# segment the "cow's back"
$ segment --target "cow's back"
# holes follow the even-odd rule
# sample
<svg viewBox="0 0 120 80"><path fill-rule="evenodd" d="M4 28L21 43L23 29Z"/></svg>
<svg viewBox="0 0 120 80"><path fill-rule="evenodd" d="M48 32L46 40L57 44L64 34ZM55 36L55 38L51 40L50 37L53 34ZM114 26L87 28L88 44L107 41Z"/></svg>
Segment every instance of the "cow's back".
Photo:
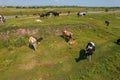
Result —
<svg viewBox="0 0 120 80"><path fill-rule="evenodd" d="M34 44L38 41L33 37L32 36L29 38L29 42L32 44Z"/></svg>

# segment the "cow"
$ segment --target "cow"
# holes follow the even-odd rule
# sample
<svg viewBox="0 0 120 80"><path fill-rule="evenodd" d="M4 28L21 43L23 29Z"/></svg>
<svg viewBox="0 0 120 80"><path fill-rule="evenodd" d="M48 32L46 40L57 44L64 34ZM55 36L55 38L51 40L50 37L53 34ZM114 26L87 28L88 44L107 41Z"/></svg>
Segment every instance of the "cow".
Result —
<svg viewBox="0 0 120 80"><path fill-rule="evenodd" d="M0 19L2 23L4 23L6 19L5 18L3 15L0 15Z"/></svg>
<svg viewBox="0 0 120 80"><path fill-rule="evenodd" d="M29 39L29 47L33 49L33 50L37 50L36 49L37 44L38 44L44 39L42 37L38 39L35 38L31 36Z"/></svg>
<svg viewBox="0 0 120 80"><path fill-rule="evenodd" d="M117 42L118 45L120 45L120 39L118 39Z"/></svg>
<svg viewBox="0 0 120 80"><path fill-rule="evenodd" d="M106 20L105 22L106 26L109 26L110 22L111 21Z"/></svg>
<svg viewBox="0 0 120 80"><path fill-rule="evenodd" d="M51 14L54 16L59 16L59 13L54 11L50 11L46 13L48 16Z"/></svg>
<svg viewBox="0 0 120 80"><path fill-rule="evenodd" d="M95 50L95 44L93 42L89 42L86 47L85 53L86 57L89 57L89 61L91 61L91 56Z"/></svg>
<svg viewBox="0 0 120 80"><path fill-rule="evenodd" d="M70 13L72 12L68 11L68 15L70 15Z"/></svg>
<svg viewBox="0 0 120 80"><path fill-rule="evenodd" d="M74 45L76 42L76 40L74 39L71 41L69 41L69 45Z"/></svg>
<svg viewBox="0 0 120 80"><path fill-rule="evenodd" d="M17 14L15 17L16 18L18 18Z"/></svg>
<svg viewBox="0 0 120 80"><path fill-rule="evenodd" d="M40 14L40 17L44 17L43 18L48 16L50 14L44 13Z"/></svg>
<svg viewBox="0 0 120 80"><path fill-rule="evenodd" d="M59 16L59 13L57 12L53 12L54 17L55 16Z"/></svg>
<svg viewBox="0 0 120 80"><path fill-rule="evenodd" d="M62 33L63 38L68 42L72 37L73 35L74 34L66 30L65 29Z"/></svg>
<svg viewBox="0 0 120 80"><path fill-rule="evenodd" d="M85 16L86 14L86 12L78 12L77 14L78 18L80 16Z"/></svg>

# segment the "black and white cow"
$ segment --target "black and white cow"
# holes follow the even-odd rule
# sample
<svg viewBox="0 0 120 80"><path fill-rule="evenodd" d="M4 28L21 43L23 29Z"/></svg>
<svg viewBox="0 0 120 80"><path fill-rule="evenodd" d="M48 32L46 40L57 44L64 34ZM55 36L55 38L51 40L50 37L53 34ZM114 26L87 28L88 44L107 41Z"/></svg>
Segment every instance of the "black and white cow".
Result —
<svg viewBox="0 0 120 80"><path fill-rule="evenodd" d="M48 16L50 14L44 13L43 13L39 15L41 16L39 17L43 18Z"/></svg>
<svg viewBox="0 0 120 80"><path fill-rule="evenodd" d="M5 17L2 15L0 15L0 19L3 24L5 21Z"/></svg>
<svg viewBox="0 0 120 80"><path fill-rule="evenodd" d="M77 14L78 18L80 16L85 16L86 14L86 12L78 12Z"/></svg>
<svg viewBox="0 0 120 80"><path fill-rule="evenodd" d="M86 47L85 53L86 57L89 57L89 61L91 61L91 56L95 50L95 44L93 42L89 42Z"/></svg>
<svg viewBox="0 0 120 80"><path fill-rule="evenodd" d="M54 11L50 11L45 14L56 16L59 16L60 13Z"/></svg>
<svg viewBox="0 0 120 80"><path fill-rule="evenodd" d="M86 55L92 55L95 50L95 44L93 42L89 42L86 47L86 53L85 51Z"/></svg>

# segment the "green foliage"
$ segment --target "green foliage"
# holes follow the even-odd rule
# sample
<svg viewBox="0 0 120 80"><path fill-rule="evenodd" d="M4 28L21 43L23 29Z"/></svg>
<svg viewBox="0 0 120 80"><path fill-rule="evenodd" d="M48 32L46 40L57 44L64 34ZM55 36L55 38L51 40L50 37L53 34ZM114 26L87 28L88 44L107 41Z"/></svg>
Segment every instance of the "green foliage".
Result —
<svg viewBox="0 0 120 80"><path fill-rule="evenodd" d="M20 37L14 40L14 46L16 47L20 47L26 45L26 44L23 38Z"/></svg>

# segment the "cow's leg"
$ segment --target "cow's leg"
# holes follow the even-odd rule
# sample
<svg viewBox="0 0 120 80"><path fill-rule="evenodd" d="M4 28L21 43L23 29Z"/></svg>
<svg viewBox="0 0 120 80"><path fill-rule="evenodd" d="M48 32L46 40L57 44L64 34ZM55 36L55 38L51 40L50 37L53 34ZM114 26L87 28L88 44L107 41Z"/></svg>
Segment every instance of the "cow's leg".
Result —
<svg viewBox="0 0 120 80"><path fill-rule="evenodd" d="M3 22L2 17L1 19L2 24Z"/></svg>
<svg viewBox="0 0 120 80"><path fill-rule="evenodd" d="M91 61L91 55L87 56L90 63Z"/></svg>
<svg viewBox="0 0 120 80"><path fill-rule="evenodd" d="M36 44L33 44L34 50L36 50Z"/></svg>

